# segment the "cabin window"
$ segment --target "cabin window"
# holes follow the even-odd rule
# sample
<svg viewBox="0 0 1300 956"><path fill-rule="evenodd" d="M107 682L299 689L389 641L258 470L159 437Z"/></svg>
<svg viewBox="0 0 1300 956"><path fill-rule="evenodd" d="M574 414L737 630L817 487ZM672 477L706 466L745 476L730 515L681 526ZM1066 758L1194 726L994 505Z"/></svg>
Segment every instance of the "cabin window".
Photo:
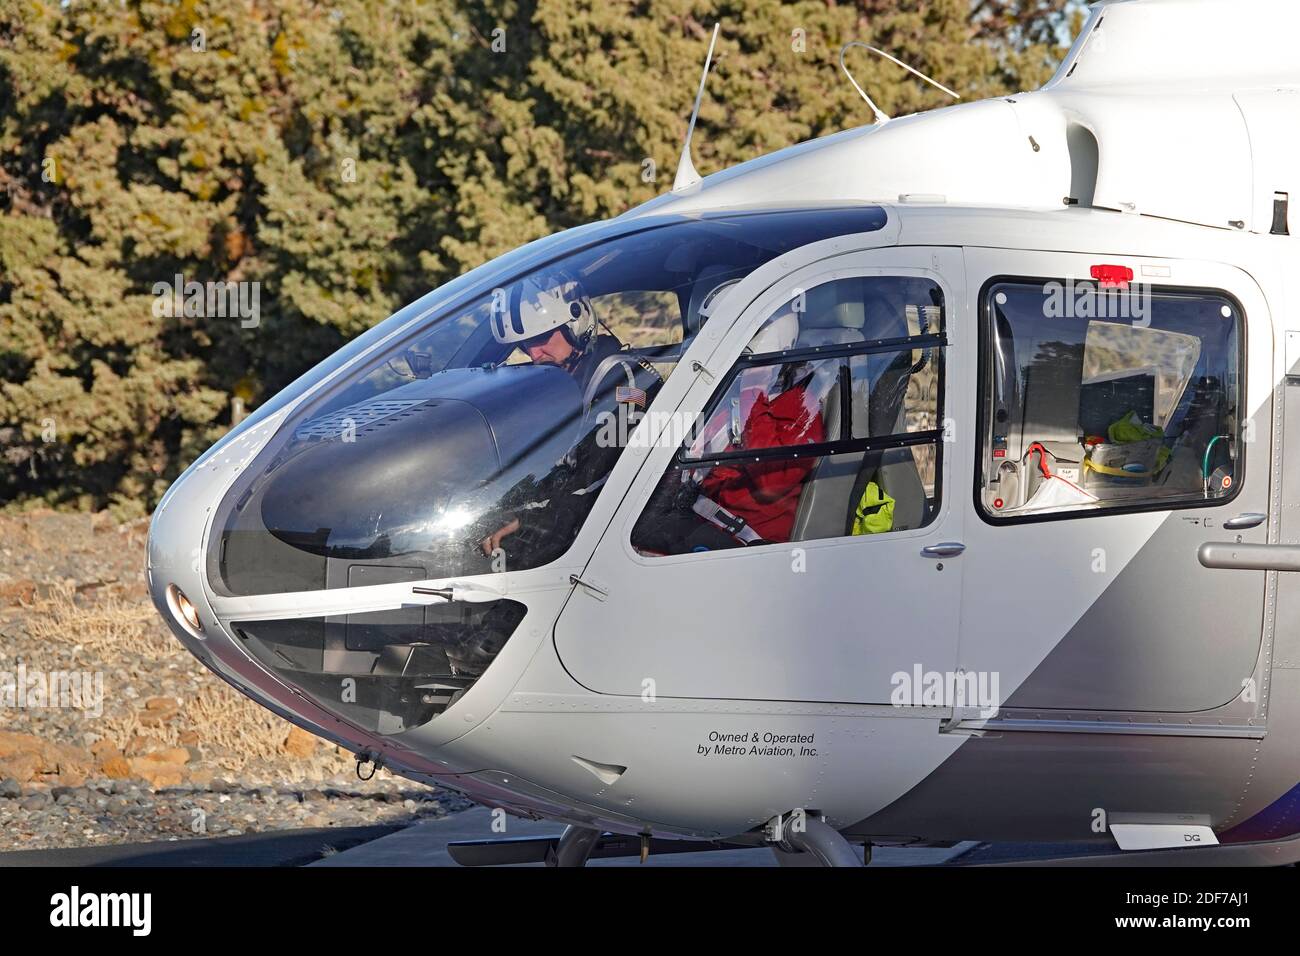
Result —
<svg viewBox="0 0 1300 956"><path fill-rule="evenodd" d="M666 555L852 536L867 536L916 528L928 524L938 510L944 339L944 304L941 289L927 278L874 276L840 279L798 293L770 315L696 421L633 529L632 544L644 555Z"/></svg>
<svg viewBox="0 0 1300 956"><path fill-rule="evenodd" d="M1225 294L1209 292L1158 292L1139 284L1112 289L1072 280L993 282L985 291L981 380L982 396L978 502L984 514L996 520L1124 509L1153 509L1226 501L1240 485L1241 364L1243 321L1238 304Z"/></svg>

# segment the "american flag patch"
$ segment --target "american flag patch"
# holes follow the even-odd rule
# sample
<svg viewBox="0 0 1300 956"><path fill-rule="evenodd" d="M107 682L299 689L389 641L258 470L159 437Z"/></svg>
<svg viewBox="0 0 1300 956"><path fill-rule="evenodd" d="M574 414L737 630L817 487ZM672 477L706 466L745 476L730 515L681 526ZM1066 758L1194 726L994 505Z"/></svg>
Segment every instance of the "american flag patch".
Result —
<svg viewBox="0 0 1300 956"><path fill-rule="evenodd" d="M644 409L646 406L646 394L644 390L636 387L622 386L617 386L615 392L615 399L617 403L623 403L635 405Z"/></svg>

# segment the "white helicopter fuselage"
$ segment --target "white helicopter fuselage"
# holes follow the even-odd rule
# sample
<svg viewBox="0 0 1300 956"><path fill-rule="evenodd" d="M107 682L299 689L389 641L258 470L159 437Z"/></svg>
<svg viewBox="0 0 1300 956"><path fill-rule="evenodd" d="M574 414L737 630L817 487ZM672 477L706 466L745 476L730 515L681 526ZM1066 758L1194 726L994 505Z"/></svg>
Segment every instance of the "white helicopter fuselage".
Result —
<svg viewBox="0 0 1300 956"><path fill-rule="evenodd" d="M149 553L150 593L178 639L222 678L296 724L414 779L451 786L491 805L595 829L693 839L755 838L772 819L803 810L854 839L901 843L965 840L1125 841L1134 826L1181 839L1264 848L1255 859L1300 858L1300 520L1294 451L1300 444L1300 293L1287 209L1300 180L1300 80L1285 41L1300 19L1286 4L1150 0L1098 5L1056 78L1039 92L953 107L838 134L730 169L608 222L538 242L428 294L296 382L189 468L154 514ZM683 275L681 333L670 351L626 353L671 368L650 399L556 555L434 575L390 516L420 503L380 498L455 460L465 489L495 488L498 471L473 472L481 438L459 408L490 421L499 471L520 398L492 397L509 375L562 398L561 375L464 363L406 377L392 392L348 393L450 317L493 314L492 293L562 255L589 286L635 290L635 277L608 277L655 235L670 236L662 274ZM766 463L797 472L788 533L736 547L647 546L642 539L669 476ZM789 452L739 444L712 459L693 450L691 432L740 401L749 342L776 315L794 311L801 338L765 363L823 384L817 436ZM722 271L693 259L697 230L714 230L699 250L787 222L811 241L776 243L742 270L727 256L729 289L706 313L695 308ZM867 481L892 498L892 526L864 531ZM405 684L418 656L445 639L451 669ZM442 503L434 526L449 540L481 512ZM456 626L494 637L482 660L457 656ZM442 408L417 461L410 417L424 406Z"/></svg>

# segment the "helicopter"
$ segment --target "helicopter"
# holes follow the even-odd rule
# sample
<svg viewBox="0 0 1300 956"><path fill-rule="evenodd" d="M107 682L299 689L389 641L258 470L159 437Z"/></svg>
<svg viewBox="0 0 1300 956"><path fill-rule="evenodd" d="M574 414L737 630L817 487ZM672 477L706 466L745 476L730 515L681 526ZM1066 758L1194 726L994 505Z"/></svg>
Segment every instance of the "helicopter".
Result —
<svg viewBox="0 0 1300 956"><path fill-rule="evenodd" d="M889 119L871 103L877 121L699 177L686 142L674 189L618 217L544 237L458 277L362 334L269 400L195 461L165 494L151 521L147 568L151 598L177 639L222 679L278 715L356 754L359 763L458 791L509 814L566 824L559 839L480 841L454 848L458 861L584 864L593 854L769 846L781 861L861 866L873 846L942 846L965 840L1054 842L1115 849L1105 863L1290 864L1300 853L1300 474L1285 452L1300 420L1300 311L1288 198L1300 185L1300 73L1291 48L1300 10L1280 0L1105 0L1095 5L1054 77L1038 90Z"/></svg>

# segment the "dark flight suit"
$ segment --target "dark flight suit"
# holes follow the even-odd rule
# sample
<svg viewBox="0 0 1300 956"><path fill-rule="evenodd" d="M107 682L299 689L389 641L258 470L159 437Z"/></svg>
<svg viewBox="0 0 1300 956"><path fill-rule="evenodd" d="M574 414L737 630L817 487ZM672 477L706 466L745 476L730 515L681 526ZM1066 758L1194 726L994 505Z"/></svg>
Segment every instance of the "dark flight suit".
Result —
<svg viewBox="0 0 1300 956"><path fill-rule="evenodd" d="M663 380L651 366L630 355L627 360L633 369L635 386L628 386L627 364L617 363L603 375L582 425L586 431L549 473L535 482L531 478L516 486L503 498L499 528L513 518L520 521L520 528L500 543L506 557L506 568L535 567L557 559L572 542L623 449L621 443L600 439L609 437L610 429L601 427L604 415L621 414L619 404L634 408L633 401L618 402L620 387L624 398L643 400L642 412L653 400ZM608 357L621 352L621 344L611 335L598 336L591 348L567 368L585 395L598 366ZM642 395L626 391L630 388L639 389Z"/></svg>

